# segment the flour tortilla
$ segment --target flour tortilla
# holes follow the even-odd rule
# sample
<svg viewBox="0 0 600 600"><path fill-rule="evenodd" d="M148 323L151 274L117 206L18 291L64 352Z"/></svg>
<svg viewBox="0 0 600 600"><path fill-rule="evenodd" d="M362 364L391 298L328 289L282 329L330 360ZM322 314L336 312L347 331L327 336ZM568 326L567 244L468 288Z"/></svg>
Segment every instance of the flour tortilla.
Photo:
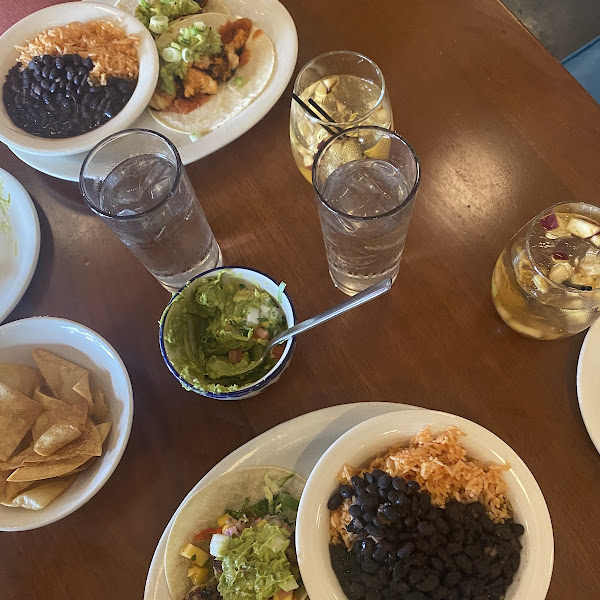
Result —
<svg viewBox="0 0 600 600"><path fill-rule="evenodd" d="M228 15L231 15L231 11L223 0L209 0L203 9L203 13L199 13L194 16L198 17L205 13L220 13ZM140 0L118 0L115 6L133 15L134 15Z"/></svg>
<svg viewBox="0 0 600 600"><path fill-rule="evenodd" d="M237 69L230 80L218 84L218 92L199 107L186 114L180 114L150 109L150 114L163 125L171 129L186 133L205 134L219 127L239 114L257 98L268 84L275 66L275 49L269 37L255 26L253 26L244 50L249 52L249 60L245 65ZM175 37L180 27L189 27L199 20L217 32L221 26L234 19L222 14L213 13L192 16L173 22L166 33L158 39L157 44L169 45L164 40ZM240 88L232 81L238 77L242 79L243 84Z"/></svg>
<svg viewBox="0 0 600 600"><path fill-rule="evenodd" d="M192 586L187 574L190 561L179 555L180 550L186 543L191 542L194 535L205 529L215 527L217 519L228 509L235 509L242 506L247 497L253 504L264 497L265 478L267 474L272 481L279 481L293 472L279 466L254 466L255 467L242 468L226 473L194 494L177 513L167 541L165 557L165 574L172 600L182 600ZM303 478L295 474L282 488L299 499L306 482ZM294 591L294 600L301 600L307 596L303 586Z"/></svg>

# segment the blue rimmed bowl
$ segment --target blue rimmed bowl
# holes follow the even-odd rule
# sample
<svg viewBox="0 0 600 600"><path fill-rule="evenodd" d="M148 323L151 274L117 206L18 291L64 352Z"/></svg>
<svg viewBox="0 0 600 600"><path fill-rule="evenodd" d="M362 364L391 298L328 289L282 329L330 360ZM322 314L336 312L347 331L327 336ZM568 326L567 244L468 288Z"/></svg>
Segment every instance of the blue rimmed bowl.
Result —
<svg viewBox="0 0 600 600"><path fill-rule="evenodd" d="M288 293L284 289L281 302L277 302L279 283L267 275L259 271L247 268L234 266L216 268L205 272L193 278L174 294L161 317L159 331L159 343L162 356L169 370L186 390L195 392L206 397L221 400L238 400L255 396L277 381L289 363L295 347L295 339L288 340L285 344L283 354L270 371L254 382L239 386L236 390L223 392L215 392L195 387L181 376L168 357L164 339L164 329L169 313L174 303L187 288L194 286L196 281L214 277L223 272L250 285L259 287L271 295L284 312L288 327L292 327L296 320L295 310Z"/></svg>

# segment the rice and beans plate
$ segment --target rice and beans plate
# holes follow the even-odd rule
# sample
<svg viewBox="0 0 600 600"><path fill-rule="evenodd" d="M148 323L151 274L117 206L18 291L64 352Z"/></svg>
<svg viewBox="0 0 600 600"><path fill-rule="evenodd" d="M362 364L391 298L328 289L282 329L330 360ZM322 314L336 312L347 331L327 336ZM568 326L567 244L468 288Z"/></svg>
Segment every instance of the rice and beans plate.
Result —
<svg viewBox="0 0 600 600"><path fill-rule="evenodd" d="M511 508L506 496L507 486L502 476L508 465L485 464L468 458L460 439L464 434L456 427L451 427L436 436L427 427L413 437L405 447L393 447L378 456L364 469L345 465L339 475L339 487L329 500L331 545L330 552L332 567L345 594L352 600L463 600L502 600L519 567L523 526L513 520Z"/></svg>
<svg viewBox="0 0 600 600"><path fill-rule="evenodd" d="M122 28L106 20L93 20L84 23L73 22L46 30L16 48L19 52L16 64L10 69L3 87L4 106L11 120L16 126L30 134L47 138L68 138L88 132L102 125L121 111L135 90L139 69L137 50L139 39L136 35L127 35Z"/></svg>

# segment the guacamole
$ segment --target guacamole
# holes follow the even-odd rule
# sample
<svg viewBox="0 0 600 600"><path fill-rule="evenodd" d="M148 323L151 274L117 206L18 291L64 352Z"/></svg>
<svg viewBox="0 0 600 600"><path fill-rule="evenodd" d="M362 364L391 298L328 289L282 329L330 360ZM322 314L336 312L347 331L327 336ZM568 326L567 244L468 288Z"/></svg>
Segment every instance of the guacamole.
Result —
<svg viewBox="0 0 600 600"><path fill-rule="evenodd" d="M264 348L275 335L287 328L286 316L275 300L265 291L221 271L218 276L192 281L165 310L163 336L167 356L175 369L190 387L215 392L232 391L258 380L270 370L278 360L273 354L254 370L243 373L249 365L260 358Z"/></svg>

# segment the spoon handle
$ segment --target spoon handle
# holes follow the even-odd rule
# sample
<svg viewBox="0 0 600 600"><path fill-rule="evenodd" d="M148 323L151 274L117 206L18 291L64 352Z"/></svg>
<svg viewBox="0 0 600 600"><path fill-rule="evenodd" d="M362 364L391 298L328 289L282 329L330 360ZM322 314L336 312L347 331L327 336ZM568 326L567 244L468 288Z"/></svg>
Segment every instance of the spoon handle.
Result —
<svg viewBox="0 0 600 600"><path fill-rule="evenodd" d="M371 300L380 295L386 292L391 288L392 280L389 277L373 285L357 294L345 301L311 318L301 322L277 335L272 340L268 347L272 347L279 344L300 333L310 329L343 313Z"/></svg>

